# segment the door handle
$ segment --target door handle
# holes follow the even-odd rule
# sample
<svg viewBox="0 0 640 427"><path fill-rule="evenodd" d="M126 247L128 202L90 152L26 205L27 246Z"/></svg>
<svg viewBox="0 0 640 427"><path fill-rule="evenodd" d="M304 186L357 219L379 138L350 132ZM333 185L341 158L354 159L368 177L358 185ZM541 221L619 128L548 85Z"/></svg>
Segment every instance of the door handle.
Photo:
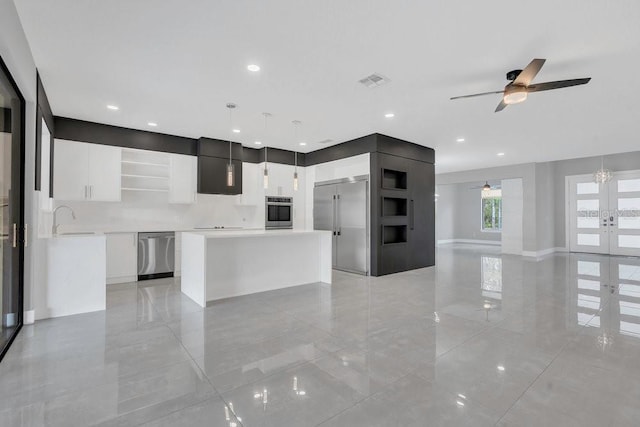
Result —
<svg viewBox="0 0 640 427"><path fill-rule="evenodd" d="M89 188L89 198L92 199L92 187L94 186L90 185Z"/></svg>
<svg viewBox="0 0 640 427"><path fill-rule="evenodd" d="M414 230L414 218L415 214L414 209L415 211L415 206L414 199L411 199L410 202L410 218L409 216L410 224L410 230Z"/></svg>
<svg viewBox="0 0 640 427"><path fill-rule="evenodd" d="M84 199L88 199L88 187L86 184L84 187Z"/></svg>
<svg viewBox="0 0 640 427"><path fill-rule="evenodd" d="M337 232L337 235L340 236L341 234L341 230L340 228Z"/></svg>
<svg viewBox="0 0 640 427"><path fill-rule="evenodd" d="M13 248L16 248L17 246L17 224L15 223L13 223L13 240L12 244Z"/></svg>
<svg viewBox="0 0 640 427"><path fill-rule="evenodd" d="M28 247L28 224L25 224L24 229L24 247Z"/></svg>

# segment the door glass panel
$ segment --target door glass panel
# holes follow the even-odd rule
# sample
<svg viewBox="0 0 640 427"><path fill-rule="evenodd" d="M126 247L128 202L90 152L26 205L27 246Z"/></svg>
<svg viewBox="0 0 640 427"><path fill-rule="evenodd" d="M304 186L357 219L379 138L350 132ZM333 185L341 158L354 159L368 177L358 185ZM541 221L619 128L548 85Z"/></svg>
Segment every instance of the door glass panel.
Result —
<svg viewBox="0 0 640 427"><path fill-rule="evenodd" d="M600 236L597 234L578 234L577 237L577 241L578 245L589 246L600 246Z"/></svg>
<svg viewBox="0 0 640 427"><path fill-rule="evenodd" d="M640 191L640 179L629 179L625 180L618 180L618 191L619 193L628 192L635 192Z"/></svg>
<svg viewBox="0 0 640 427"><path fill-rule="evenodd" d="M577 191L576 189L577 194L581 195L586 194L598 194L599 192L599 184L594 182L588 182L586 183L577 183Z"/></svg>
<svg viewBox="0 0 640 427"><path fill-rule="evenodd" d="M577 228L582 229L597 229L600 227L599 222L599 218L597 217L578 217L577 220Z"/></svg>
<svg viewBox="0 0 640 427"><path fill-rule="evenodd" d="M636 211L640 210L640 198L619 198L618 201L618 209L621 211Z"/></svg>
<svg viewBox="0 0 640 427"><path fill-rule="evenodd" d="M619 216L618 219L618 228L621 229L629 229L636 230L640 229L640 216L635 216L629 217L623 216ZM638 211L633 211L636 212Z"/></svg>
<svg viewBox="0 0 640 427"><path fill-rule="evenodd" d="M599 200L597 199L585 199L583 200L577 200L577 208L578 212L599 212Z"/></svg>
<svg viewBox="0 0 640 427"><path fill-rule="evenodd" d="M618 238L618 246L621 248L639 248L640 250L640 235L619 235Z"/></svg>
<svg viewBox="0 0 640 427"><path fill-rule="evenodd" d="M16 332L21 322L21 316L20 293L21 289L20 262L21 244L18 234L22 227L20 222L22 206L20 200L22 189L20 184L22 163L21 158L23 147L22 111L23 102L10 80L3 63L0 62L0 236L0 355L5 352L7 344Z"/></svg>

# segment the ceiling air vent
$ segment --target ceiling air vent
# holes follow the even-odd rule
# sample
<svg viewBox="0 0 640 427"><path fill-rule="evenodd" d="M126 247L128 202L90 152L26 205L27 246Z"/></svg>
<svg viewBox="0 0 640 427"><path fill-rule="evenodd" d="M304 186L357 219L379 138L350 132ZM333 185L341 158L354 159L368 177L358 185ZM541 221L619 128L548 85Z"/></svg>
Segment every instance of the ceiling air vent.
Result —
<svg viewBox="0 0 640 427"><path fill-rule="evenodd" d="M360 83L369 88L375 88L390 82L390 79L378 73L374 73L364 78L359 80Z"/></svg>
<svg viewBox="0 0 640 427"><path fill-rule="evenodd" d="M327 144L333 142L333 140L331 139L326 139L324 140L316 142L319 144Z"/></svg>

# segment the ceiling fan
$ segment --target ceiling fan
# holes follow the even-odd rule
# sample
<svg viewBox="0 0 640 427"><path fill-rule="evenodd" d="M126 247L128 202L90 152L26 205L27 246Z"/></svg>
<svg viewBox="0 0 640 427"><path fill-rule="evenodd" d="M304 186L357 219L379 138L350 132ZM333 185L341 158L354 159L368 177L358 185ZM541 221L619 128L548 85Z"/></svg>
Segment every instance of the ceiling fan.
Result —
<svg viewBox="0 0 640 427"><path fill-rule="evenodd" d="M532 84L532 81L545 63L546 59L534 59L522 70L514 70L507 73L506 78L510 81L503 90L455 97L450 98L451 100L496 94L503 94L503 98L496 108L495 112L501 111L509 105L523 102L526 100L529 93L545 91L586 84L592 79L586 78L566 80Z"/></svg>

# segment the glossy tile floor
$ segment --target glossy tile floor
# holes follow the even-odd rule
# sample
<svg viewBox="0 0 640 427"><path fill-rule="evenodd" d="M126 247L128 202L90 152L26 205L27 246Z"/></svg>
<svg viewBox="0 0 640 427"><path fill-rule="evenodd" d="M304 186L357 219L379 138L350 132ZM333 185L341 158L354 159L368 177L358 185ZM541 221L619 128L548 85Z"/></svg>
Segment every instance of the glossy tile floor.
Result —
<svg viewBox="0 0 640 427"><path fill-rule="evenodd" d="M458 426L638 426L640 421L640 260L632 258L561 254L537 261L502 255L491 247L451 246L438 249L438 267L378 278L367 278L336 272L333 286L315 284L224 301L203 310L182 295L174 279L109 287L107 311L48 320L25 328L0 366L0 426L138 425L169 426Z"/></svg>

